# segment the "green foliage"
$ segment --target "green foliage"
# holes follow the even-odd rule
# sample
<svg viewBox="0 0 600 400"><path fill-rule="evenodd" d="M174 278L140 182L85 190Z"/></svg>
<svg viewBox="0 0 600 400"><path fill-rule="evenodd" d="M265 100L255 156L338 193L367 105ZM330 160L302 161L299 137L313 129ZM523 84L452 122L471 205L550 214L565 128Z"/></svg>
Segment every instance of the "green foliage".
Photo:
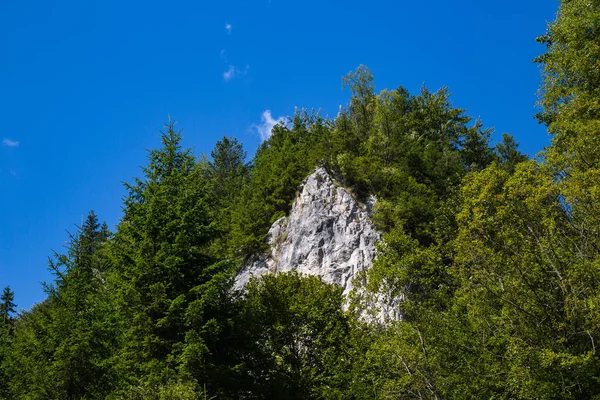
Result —
<svg viewBox="0 0 600 400"><path fill-rule="evenodd" d="M52 381L47 378L50 376L53 357L57 339L51 329L52 320L50 302L46 301L35 306L29 311L23 312L15 322L14 334L2 365L3 372L7 377L7 383L8 389L6 398L56 399Z"/></svg>
<svg viewBox="0 0 600 400"><path fill-rule="evenodd" d="M502 137L502 142L498 143L495 148L500 164L504 169L510 173L512 173L515 171L516 165L522 162L527 161L527 156L521 153L518 149L518 144L510 134L504 133Z"/></svg>
<svg viewBox="0 0 600 400"><path fill-rule="evenodd" d="M6 328L13 323L13 317L16 312L16 305L14 302L14 293L8 285L4 289L0 298L0 322L2 327Z"/></svg>
<svg viewBox="0 0 600 400"><path fill-rule="evenodd" d="M100 255L108 238L108 232L100 226L92 210L80 230L72 236L66 254L56 254L54 260L50 260L50 268L55 276L55 284L47 285L48 300L21 316L15 325L15 333L6 362L11 379L11 391L17 396L31 396L35 398L69 399L82 398L103 398L110 388L105 362L110 353L114 334L109 325L110 315L102 303L104 288L102 281L104 273Z"/></svg>
<svg viewBox="0 0 600 400"><path fill-rule="evenodd" d="M472 127L469 127L466 132L462 145L461 153L462 153L464 162L469 170L480 170L484 168L493 161L493 152L490 146L490 140L493 129L491 128L483 128L483 124L481 120L477 119Z"/></svg>
<svg viewBox="0 0 600 400"><path fill-rule="evenodd" d="M599 365L595 355L594 337L597 333L592 310L588 307L589 301L596 298L598 277L593 265L573 251L575 233L559 197L559 189L548 171L534 162L518 165L515 174L511 176L495 167L476 175L465 185L464 194L465 203L458 220L461 227L457 241L457 276L461 281L461 289L457 301L472 310L469 316L478 329L489 331L488 326L493 323L495 327L493 337L504 344L504 356L509 359L506 388L516 397L525 398L553 397L559 393L561 398L575 398L586 397L600 390L597 381L590 379L590 374L597 375Z"/></svg>
<svg viewBox="0 0 600 400"><path fill-rule="evenodd" d="M320 399L325 398L343 398L348 380L347 372L350 361L347 354L347 340L350 330L349 320L342 310L341 288L323 283L320 278L312 276L303 277L295 273L268 275L248 283L240 323L243 328L248 348L243 356L250 391L254 398Z"/></svg>
<svg viewBox="0 0 600 400"><path fill-rule="evenodd" d="M115 270L113 279L116 295L116 306L121 322L133 321L123 326L122 346L115 362L115 370L123 379L123 384L127 386L131 384L158 385L171 380L177 375L178 358L187 332L186 311L191 300L191 289L210 280L213 272L209 268L215 261L209 250L210 241L215 231L212 212L207 200L209 184L202 169L189 150L182 149L180 144L181 136L174 128L174 123L168 123L162 135L163 148L149 151L149 165L143 169L145 179L137 179L134 185L126 185L130 193L125 200L124 216L111 246L110 257Z"/></svg>
<svg viewBox="0 0 600 400"><path fill-rule="evenodd" d="M211 183L214 200L220 203L222 208L230 206L232 204L236 194L245 183L251 166L245 162L246 154L241 144L237 139L225 137L217 142L214 149L211 153L212 160L208 162L207 171L208 178L212 181Z"/></svg>
<svg viewBox="0 0 600 400"><path fill-rule="evenodd" d="M265 237L272 222L287 214L296 195L297 189L304 178L312 171L319 161L326 158L327 139L330 131L329 123L317 114L299 110L291 122L291 126L275 126L270 138L262 144L254 158L254 165L248 184L241 190L232 213L233 224L229 248L235 256L247 256L265 248L266 244Z"/></svg>
<svg viewBox="0 0 600 400"><path fill-rule="evenodd" d="M4 289L0 298L0 398L3 398L7 396L9 378L6 373L5 359L14 333L14 315L16 312L16 305L14 302L14 293L8 285Z"/></svg>
<svg viewBox="0 0 600 400"><path fill-rule="evenodd" d="M225 137L217 142L211 154L212 160L208 162L205 171L209 192L210 204L215 210L216 227L219 237L212 245L213 251L216 255L227 253L229 234L234 223L232 214L241 189L247 184L250 175L251 165L245 162L246 154L238 140Z"/></svg>
<svg viewBox="0 0 600 400"><path fill-rule="evenodd" d="M125 400L205 400L214 399L214 397L208 397L204 390L199 390L194 384L178 382L170 382L164 385L148 387L143 387L139 386L130 388L128 392L119 399Z"/></svg>
<svg viewBox="0 0 600 400"><path fill-rule="evenodd" d="M433 308L440 307L448 295L452 293L453 282L448 272L448 265L445 265L440 249L435 246L423 247L414 239L397 228L385 235L385 241L379 244L378 256L369 274L368 288L373 292L382 292L394 296L403 296L405 300L403 310L406 316L410 317L426 303Z"/></svg>
<svg viewBox="0 0 600 400"><path fill-rule="evenodd" d="M48 299L15 317L14 294L7 287L0 300L0 397L11 399L124 399L269 398L334 399L592 398L600 393L600 366L596 352L599 325L600 173L595 160L595 87L587 81L595 79L596 5L575 0L562 2L560 16L543 39L550 51L539 59L546 69L542 117L555 137L542 162L528 161L509 134L493 147L490 142L492 130L452 105L448 88L412 94L402 87L377 93L371 72L362 65L342 79L350 93L349 104L333 119L300 109L285 123L277 125L249 163L241 143L227 136L217 142L211 156L199 160L181 145L181 133L171 121L165 125L161 148L150 151L141 177L126 185L122 219L113 236L92 211L70 240L65 254L56 253L49 263L55 280L46 286ZM242 261L266 249L266 235L273 222L289 213L303 179L321 165L360 202L376 196L373 219L383 235L373 267L355 284L357 302L376 297L401 299L396 305L404 320L386 324L366 323L359 314L371 305L358 303L345 312L341 288L296 273L269 275L251 281L242 293L231 288Z"/></svg>
<svg viewBox="0 0 600 400"><path fill-rule="evenodd" d="M539 115L540 120L549 126L549 131L553 134L552 147L548 152L549 160L562 166L572 166L576 168L599 168L600 152L596 140L600 122L600 104L599 100L600 74L600 65L597 60L600 47L600 3L596 0L570 0L561 2L556 21L549 25L546 34L538 38L539 42L546 45L547 52L536 59L543 66L543 80L540 99L541 111Z"/></svg>

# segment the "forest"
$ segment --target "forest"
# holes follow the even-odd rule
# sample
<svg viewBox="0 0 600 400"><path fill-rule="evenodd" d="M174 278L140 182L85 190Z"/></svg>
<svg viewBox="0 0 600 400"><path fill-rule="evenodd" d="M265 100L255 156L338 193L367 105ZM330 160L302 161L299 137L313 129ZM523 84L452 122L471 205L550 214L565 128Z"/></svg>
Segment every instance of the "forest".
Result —
<svg viewBox="0 0 600 400"><path fill-rule="evenodd" d="M453 105L448 88L411 93L403 87L376 92L372 73L362 65L341 79L351 98L334 119L314 111L298 110L287 122L276 125L250 161L241 143L231 136L220 139L209 156L200 156L181 146L182 130L171 120L161 129L162 147L149 151L139 177L126 184L122 218L113 233L92 210L69 238L67 250L49 255L53 280L44 284L46 299L25 312L16 312L19 295L6 286L0 299L0 399L600 399L600 290L600 0L561 0L556 19L538 39L541 55L535 60L542 72L537 119L548 128L552 143L534 159L522 154L514 137L504 134L500 142L492 144L493 130ZM360 295L347 310L339 287L312 276L290 273L253 278L243 291L232 290L235 276L247 258L266 250L266 235L272 223L289 212L299 185L318 165L325 168L360 200L372 195L377 198L373 219L382 236L372 268L368 270L361 289L369 293L402 294L402 320L376 324L360 318Z"/></svg>

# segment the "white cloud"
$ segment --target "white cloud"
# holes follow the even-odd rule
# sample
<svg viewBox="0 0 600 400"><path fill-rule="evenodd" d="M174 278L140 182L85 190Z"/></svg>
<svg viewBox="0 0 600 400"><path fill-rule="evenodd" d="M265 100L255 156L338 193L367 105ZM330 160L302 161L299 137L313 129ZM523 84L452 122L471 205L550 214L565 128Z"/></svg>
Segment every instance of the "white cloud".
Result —
<svg viewBox="0 0 600 400"><path fill-rule="evenodd" d="M228 34L231 34L232 30L232 25L228 23L226 23L225 26L225 28Z"/></svg>
<svg viewBox="0 0 600 400"><path fill-rule="evenodd" d="M19 142L18 141L14 141L7 138L4 138L2 142L3 145L9 147L17 147L19 146Z"/></svg>
<svg viewBox="0 0 600 400"><path fill-rule="evenodd" d="M225 81L229 81L235 77L236 75L237 70L236 69L233 65L229 65L229 66L228 70L223 73L223 77Z"/></svg>
<svg viewBox="0 0 600 400"><path fill-rule="evenodd" d="M261 122L259 125L253 124L253 128L258 132L262 140L267 140L271 135L272 130L274 126L280 123L285 123L285 118L282 117L274 118L273 117L270 110L265 110L261 116Z"/></svg>
<svg viewBox="0 0 600 400"><path fill-rule="evenodd" d="M235 65L229 64L228 70L223 73L223 77L226 82L231 80L239 76L246 76L248 72L249 68L248 64L242 71L234 66Z"/></svg>

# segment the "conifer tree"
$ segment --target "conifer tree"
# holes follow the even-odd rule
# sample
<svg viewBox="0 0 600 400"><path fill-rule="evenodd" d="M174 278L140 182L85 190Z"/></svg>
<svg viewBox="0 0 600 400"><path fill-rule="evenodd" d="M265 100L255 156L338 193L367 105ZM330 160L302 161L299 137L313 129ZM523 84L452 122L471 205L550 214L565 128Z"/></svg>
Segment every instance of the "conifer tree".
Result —
<svg viewBox="0 0 600 400"><path fill-rule="evenodd" d="M92 210L76 233L72 234L65 254L56 253L48 263L55 278L54 282L45 286L48 298L21 317L15 325L15 333L6 362L10 369L19 373L11 373L10 393L16 398L43 398L56 399L103 398L110 392L112 380L105 365L113 348L115 332L111 328L111 314L107 308L107 297L104 284L105 274L102 252L109 233L106 229L102 236L96 214Z"/></svg>
<svg viewBox="0 0 600 400"><path fill-rule="evenodd" d="M13 333L14 315L16 311L16 305L14 302L14 293L8 285L4 289L0 298L0 398L4 398L8 396L8 384L9 376L5 373L6 366L4 361L10 349L10 344Z"/></svg>
<svg viewBox="0 0 600 400"><path fill-rule="evenodd" d="M129 193L125 200L124 215L111 247L111 260L116 269L113 281L117 292L116 305L124 334L121 338L121 349L115 360L115 369L120 377L122 389L135 385L154 387L181 378L178 369L190 325L188 318L188 308L196 298L195 288L210 281L219 268L209 268L215 261L208 248L214 236L213 208L208 202L209 183L190 150L182 148L180 131L175 131L175 122L168 122L162 132L160 149L150 150L148 156L149 164L143 168L144 176L133 184L126 184Z"/></svg>
<svg viewBox="0 0 600 400"><path fill-rule="evenodd" d="M224 137L218 141L211 153L212 160L208 162L208 171L209 178L213 180L212 184L215 200L226 206L231 204L235 196L242 187L250 169L250 165L245 162L247 153L243 149L242 145L237 139L233 138Z"/></svg>
<svg viewBox="0 0 600 400"><path fill-rule="evenodd" d="M515 168L518 163L523 162L527 160L527 156L518 150L518 143L515 141L513 136L503 132L502 138L502 142L496 144L495 149L499 160L501 164L505 170L511 173L515 171Z"/></svg>
<svg viewBox="0 0 600 400"><path fill-rule="evenodd" d="M493 160L493 151L490 147L490 141L493 130L492 128L484 128L481 119L478 118L473 125L466 130L465 136L462 142L461 151L465 164L469 170L481 170L490 164Z"/></svg>
<svg viewBox="0 0 600 400"><path fill-rule="evenodd" d="M84 397L99 398L111 388L110 379L103 364L112 350L106 336L114 334L107 323L110 317L102 300L105 300L103 280L105 276L101 250L106 241L106 232L101 235L100 224L94 211L90 211L78 232L72 236L67 253L63 255L56 255L56 260L51 265L60 283L50 293L50 313L52 320L50 335L55 338L54 363L51 370L54 386L55 396L67 399L76 399Z"/></svg>
<svg viewBox="0 0 600 400"><path fill-rule="evenodd" d="M14 302L14 292L8 286L3 289L2 295L0 298L0 313L1 323L3 327L9 326L12 322L14 313L16 312L16 305Z"/></svg>

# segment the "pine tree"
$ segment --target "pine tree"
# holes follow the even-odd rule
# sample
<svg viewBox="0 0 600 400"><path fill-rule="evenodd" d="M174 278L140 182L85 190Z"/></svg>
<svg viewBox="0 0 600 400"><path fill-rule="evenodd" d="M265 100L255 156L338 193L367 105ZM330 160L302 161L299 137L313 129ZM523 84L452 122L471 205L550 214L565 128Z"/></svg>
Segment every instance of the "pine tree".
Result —
<svg viewBox="0 0 600 400"><path fill-rule="evenodd" d="M243 185L248 176L250 169L250 165L245 162L247 153L243 149L242 144L235 138L231 139L227 137L223 137L215 146L211 153L212 160L208 162L208 175L212 182L212 190L217 201L226 207L232 204L233 200Z"/></svg>
<svg viewBox="0 0 600 400"><path fill-rule="evenodd" d="M493 151L490 147L490 140L493 129L491 128L484 128L481 119L478 118L475 122L473 126L469 127L466 131L465 137L462 141L461 151L463 158L465 164L469 170L480 170L488 166L493 160Z"/></svg>
<svg viewBox="0 0 600 400"><path fill-rule="evenodd" d="M15 325L15 332L6 361L10 375L10 393L16 398L77 399L82 398L96 399L105 398L111 390L112 381L105 364L114 348L114 337L116 333L112 328L112 315L107 307L108 299L104 282L106 275L103 253L109 233L107 229L102 231L96 215L92 210L87 216L84 223L70 238L65 254L56 253L49 261L49 267L55 278L53 283L44 285L49 298L21 316Z"/></svg>
<svg viewBox="0 0 600 400"><path fill-rule="evenodd" d="M526 161L528 159L526 155L522 153L518 150L518 143L515 141L513 136L503 132L502 141L495 146L496 153L502 167L507 171L511 173L515 171L515 168L518 163Z"/></svg>
<svg viewBox="0 0 600 400"><path fill-rule="evenodd" d="M66 254L56 255L56 261L51 264L60 284L49 292L50 310L53 320L50 335L55 339L57 346L54 350L54 362L51 372L53 379L55 395L67 399L75 399L84 397L99 398L111 388L110 381L103 364L111 351L106 337L114 333L107 322L110 316L102 303L105 288L103 284L104 272L101 250L106 241L106 232L102 233L95 211L90 211L78 232L73 235Z"/></svg>
<svg viewBox="0 0 600 400"><path fill-rule="evenodd" d="M16 311L16 305L14 302L14 293L8 285L4 289L0 298L0 398L6 398L8 395L8 382L9 378L6 373L5 368L4 361L10 350L11 339L13 335L14 315Z"/></svg>
<svg viewBox="0 0 600 400"><path fill-rule="evenodd" d="M246 163L246 152L236 138L232 139L223 136L223 139L217 142L211 153L211 160L206 163L206 177L209 183L208 193L210 197L210 202L215 212L216 225L218 226L218 237L212 247L215 254L223 256L224 254L231 253L229 246L229 234L232 229L233 221L232 212L249 179L251 170L251 163Z"/></svg>
<svg viewBox="0 0 600 400"><path fill-rule="evenodd" d="M209 246L214 236L213 210L207 200L209 184L202 169L198 166L194 157L189 149L181 149L181 133L175 130L175 122L169 122L161 134L162 148L148 152L149 164L143 168L144 176L133 184L126 184L129 194L125 199L124 216L112 241L111 260L116 269L112 281L117 292L116 305L124 334L120 339L122 347L115 360L115 371L120 376L122 390L136 383L153 388L179 378L178 367L189 324L186 317L189 304L196 297L192 289L207 282L218 271L209 268L215 261L209 250Z"/></svg>
<svg viewBox="0 0 600 400"><path fill-rule="evenodd" d="M0 298L0 314L1 322L3 327L7 327L11 324L13 319L13 315L16 311L16 305L14 302L14 293L8 285L4 289Z"/></svg>

